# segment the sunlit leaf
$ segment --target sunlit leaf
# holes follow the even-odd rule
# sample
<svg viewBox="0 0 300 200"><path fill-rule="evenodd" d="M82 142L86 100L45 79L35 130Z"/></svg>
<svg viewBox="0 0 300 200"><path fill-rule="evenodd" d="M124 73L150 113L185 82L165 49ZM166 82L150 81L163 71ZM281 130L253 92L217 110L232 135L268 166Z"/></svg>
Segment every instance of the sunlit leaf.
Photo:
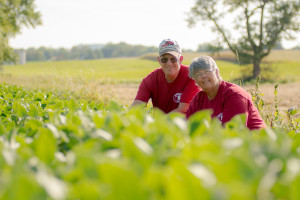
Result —
<svg viewBox="0 0 300 200"><path fill-rule="evenodd" d="M33 104L31 104L29 108L28 115L31 117L37 117L39 114L37 107Z"/></svg>
<svg viewBox="0 0 300 200"><path fill-rule="evenodd" d="M54 136L49 129L42 129L40 132L40 133L36 139L35 139L34 143L36 156L41 160L48 164L49 164L54 160L56 149L56 140Z"/></svg>

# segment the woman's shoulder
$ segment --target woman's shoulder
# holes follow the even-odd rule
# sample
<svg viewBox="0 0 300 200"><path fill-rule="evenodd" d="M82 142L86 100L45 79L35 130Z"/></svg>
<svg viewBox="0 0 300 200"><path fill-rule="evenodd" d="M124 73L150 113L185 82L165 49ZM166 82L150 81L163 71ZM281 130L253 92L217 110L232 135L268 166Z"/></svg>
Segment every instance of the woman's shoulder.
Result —
<svg viewBox="0 0 300 200"><path fill-rule="evenodd" d="M207 94L202 90L200 90L194 97L193 99L196 101L198 101L198 102L203 100L203 99L207 98Z"/></svg>
<svg viewBox="0 0 300 200"><path fill-rule="evenodd" d="M236 94L236 95L240 95L247 98L250 98L250 96L248 92L244 90L241 86L236 85L236 84L224 81L222 81L220 85L222 87L223 95L227 95L225 96Z"/></svg>

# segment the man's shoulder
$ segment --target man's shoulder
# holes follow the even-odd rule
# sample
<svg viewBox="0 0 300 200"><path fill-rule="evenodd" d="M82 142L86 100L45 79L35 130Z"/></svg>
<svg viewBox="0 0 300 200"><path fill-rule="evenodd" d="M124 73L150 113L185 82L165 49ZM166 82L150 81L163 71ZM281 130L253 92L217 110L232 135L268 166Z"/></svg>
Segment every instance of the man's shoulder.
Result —
<svg viewBox="0 0 300 200"><path fill-rule="evenodd" d="M161 68L159 68L154 70L150 73L143 79L142 84L145 84L152 87L154 84L159 83L164 79L164 73Z"/></svg>
<svg viewBox="0 0 300 200"><path fill-rule="evenodd" d="M154 69L149 75L151 74L156 75L164 73L163 72L162 68L156 68L158 69Z"/></svg>
<svg viewBox="0 0 300 200"><path fill-rule="evenodd" d="M158 68L154 70L149 74L148 74L146 78L157 78L157 77L162 75L164 73L161 68Z"/></svg>
<svg viewBox="0 0 300 200"><path fill-rule="evenodd" d="M181 65L180 68L180 73L179 73L181 76L189 78L188 73L189 75L189 67L185 65Z"/></svg>
<svg viewBox="0 0 300 200"><path fill-rule="evenodd" d="M181 65L181 70L188 71L189 71L189 66L185 65Z"/></svg>

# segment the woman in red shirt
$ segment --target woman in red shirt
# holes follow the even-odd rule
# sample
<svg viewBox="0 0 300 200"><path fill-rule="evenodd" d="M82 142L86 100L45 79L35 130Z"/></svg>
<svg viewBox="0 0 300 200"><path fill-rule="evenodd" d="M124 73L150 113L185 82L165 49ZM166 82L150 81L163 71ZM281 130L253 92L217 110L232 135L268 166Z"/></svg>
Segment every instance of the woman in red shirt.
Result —
<svg viewBox="0 0 300 200"><path fill-rule="evenodd" d="M212 109L213 111L212 117L217 117L223 124L229 121L233 117L238 114L246 114L246 126L250 129L256 129L265 128L266 126L259 113L257 109L253 103L251 97L245 90L238 86L229 82L223 81L216 63L211 57L207 56L202 56L193 60L189 68L189 75L202 89L193 99L189 106L186 115L187 119L188 118L197 111L207 109Z"/></svg>

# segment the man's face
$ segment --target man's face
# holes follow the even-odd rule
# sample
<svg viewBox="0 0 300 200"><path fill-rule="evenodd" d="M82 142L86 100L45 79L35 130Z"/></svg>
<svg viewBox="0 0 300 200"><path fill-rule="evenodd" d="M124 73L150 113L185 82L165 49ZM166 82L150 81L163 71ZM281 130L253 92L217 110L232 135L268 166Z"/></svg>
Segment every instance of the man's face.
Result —
<svg viewBox="0 0 300 200"><path fill-rule="evenodd" d="M180 70L180 66L182 61L182 58L184 57L180 56L178 58L170 54L166 54L168 53L164 54L160 57L158 57L158 60L166 77L177 77L178 74Z"/></svg>

